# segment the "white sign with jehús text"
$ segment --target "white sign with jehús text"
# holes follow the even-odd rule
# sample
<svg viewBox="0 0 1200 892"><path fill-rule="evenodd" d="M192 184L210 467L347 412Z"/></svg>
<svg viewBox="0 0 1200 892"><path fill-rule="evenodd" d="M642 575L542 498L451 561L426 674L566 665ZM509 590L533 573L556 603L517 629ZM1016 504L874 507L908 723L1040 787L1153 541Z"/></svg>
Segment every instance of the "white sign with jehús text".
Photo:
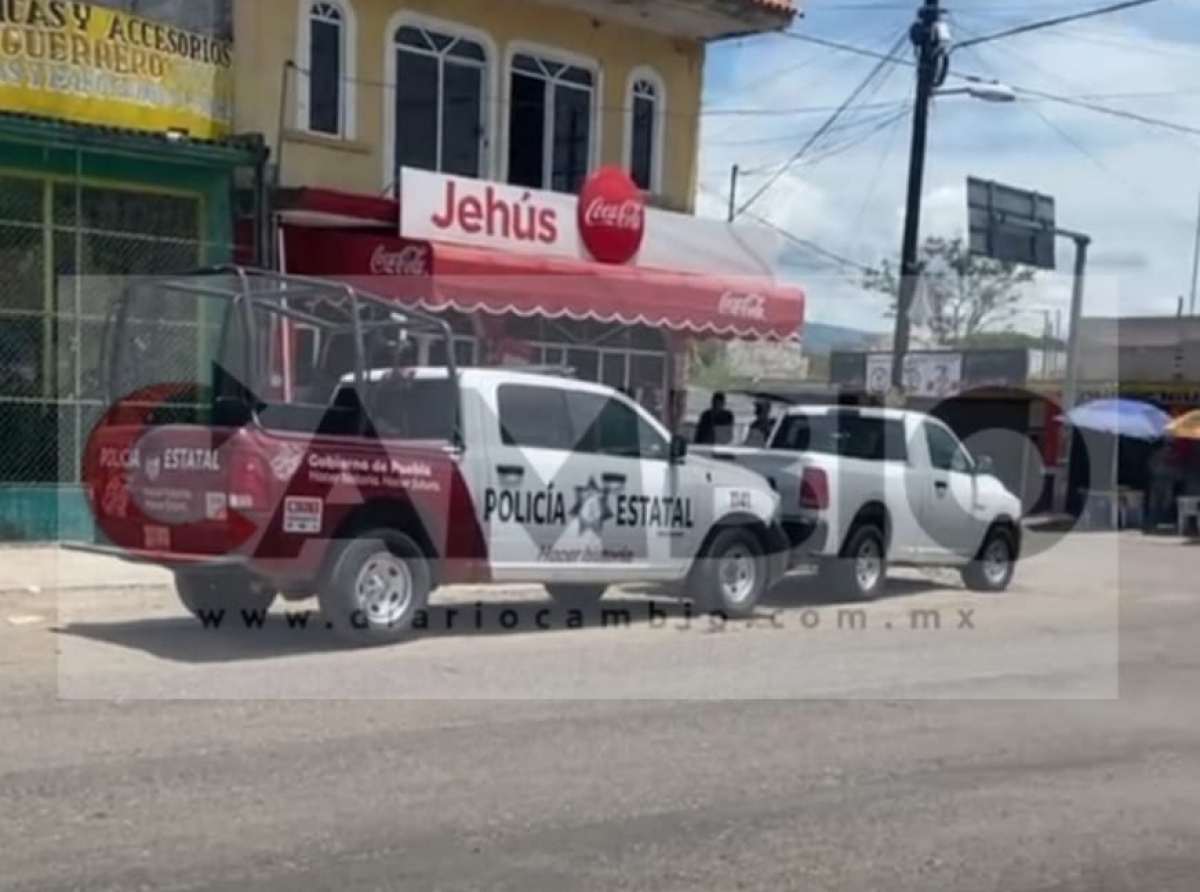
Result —
<svg viewBox="0 0 1200 892"><path fill-rule="evenodd" d="M400 209L399 234L404 238L466 245L497 250L584 260L592 259L582 240L577 219L577 196L406 168L400 173ZM639 250L627 265L665 270L704 272L741 276L775 276L780 245L778 234L769 228L750 224L738 224L646 207L643 213L644 234ZM605 209L596 209L595 214L608 213Z"/></svg>

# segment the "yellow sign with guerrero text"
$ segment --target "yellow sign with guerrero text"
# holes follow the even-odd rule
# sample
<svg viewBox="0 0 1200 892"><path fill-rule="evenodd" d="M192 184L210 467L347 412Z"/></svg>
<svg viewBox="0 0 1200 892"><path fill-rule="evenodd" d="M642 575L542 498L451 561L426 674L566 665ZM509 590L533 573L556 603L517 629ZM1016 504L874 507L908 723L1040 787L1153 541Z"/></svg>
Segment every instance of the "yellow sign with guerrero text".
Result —
<svg viewBox="0 0 1200 892"><path fill-rule="evenodd" d="M0 109L92 124L155 131L179 129L196 138L215 138L228 134L232 121L233 85L233 44L91 4L66 0L0 0Z"/></svg>

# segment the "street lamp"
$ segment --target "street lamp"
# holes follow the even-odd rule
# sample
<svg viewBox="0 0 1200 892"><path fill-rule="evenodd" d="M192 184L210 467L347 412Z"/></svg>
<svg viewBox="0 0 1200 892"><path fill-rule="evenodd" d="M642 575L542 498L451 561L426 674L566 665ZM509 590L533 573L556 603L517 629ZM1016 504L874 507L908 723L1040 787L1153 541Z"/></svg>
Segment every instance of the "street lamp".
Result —
<svg viewBox="0 0 1200 892"><path fill-rule="evenodd" d="M967 86L934 91L933 95L937 97L957 95L966 95L979 100L996 103L1004 103L1016 101L1017 95L1014 89L1006 84L996 81L973 83Z"/></svg>

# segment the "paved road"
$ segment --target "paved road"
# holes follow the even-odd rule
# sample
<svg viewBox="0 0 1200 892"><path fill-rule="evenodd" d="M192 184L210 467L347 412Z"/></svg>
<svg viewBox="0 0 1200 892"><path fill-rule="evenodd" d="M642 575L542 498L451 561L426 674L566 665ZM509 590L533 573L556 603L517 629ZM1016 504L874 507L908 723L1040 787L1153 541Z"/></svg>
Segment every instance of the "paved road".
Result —
<svg viewBox="0 0 1200 892"><path fill-rule="evenodd" d="M1199 549L1159 540L1079 536L1031 562L1010 594L989 600L917 580L897 585L897 596L868 607L866 628L837 623L840 609L801 583L780 593L767 620L751 628L724 629L653 620L644 598L631 593L613 597L633 617L630 626L536 629L543 602L527 591L509 594L520 628L502 628L502 604L489 604L473 622L475 593L452 593L467 624L445 629L446 610L432 614L429 635L403 646L352 652L315 630L288 630L281 614L263 630L210 632L182 619L168 597L152 592L70 594L53 610L35 596L0 601L0 839L0 889L247 890L485 889L828 890L1071 892L1196 889L1200 870L1200 664Z"/></svg>

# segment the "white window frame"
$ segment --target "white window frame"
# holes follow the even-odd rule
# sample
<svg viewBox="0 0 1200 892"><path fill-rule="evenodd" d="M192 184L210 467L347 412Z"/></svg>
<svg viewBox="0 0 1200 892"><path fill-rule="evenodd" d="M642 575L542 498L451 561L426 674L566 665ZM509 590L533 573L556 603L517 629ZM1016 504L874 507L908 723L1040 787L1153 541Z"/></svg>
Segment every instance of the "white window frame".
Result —
<svg viewBox="0 0 1200 892"><path fill-rule="evenodd" d="M356 12L350 0L299 0L296 57L296 129L332 140L340 139L349 141L355 139L357 130L357 57L358 33ZM311 87L311 28L314 6L327 5L338 9L342 17L341 31L342 43L339 78L339 132L335 134L312 130L310 123Z"/></svg>
<svg viewBox="0 0 1200 892"><path fill-rule="evenodd" d="M504 67L504 135L499 164L501 181L509 183L509 159L511 139L509 108L511 100L510 92L515 55L530 55L547 62L563 64L588 69L593 75L592 96L592 115L586 172L591 173L597 168L602 142L602 99L604 95L603 70L596 59L548 45L526 41L512 41L506 47ZM553 162L553 126L546 128L544 148L546 161ZM548 163L544 175L542 188L549 191L552 178L552 163ZM553 125L552 113L549 121Z"/></svg>
<svg viewBox="0 0 1200 892"><path fill-rule="evenodd" d="M637 66L630 71L626 82L623 157L623 167L632 174L632 161L635 88L640 81L651 85L655 92L652 131L651 177L648 191L652 194L661 194L663 187L663 167L667 98L664 80L655 69L647 66Z"/></svg>
<svg viewBox="0 0 1200 892"><path fill-rule="evenodd" d="M456 22L404 10L391 15L384 33L385 85L383 92L383 164L382 179L384 191L390 194L399 184L394 182L395 175L397 122L395 103L397 76L397 67L395 34L402 27L413 27L474 42L482 46L485 53L483 84L484 94L482 98L483 114L482 125L484 129L480 158L480 179L492 179L495 171L495 150L497 142L498 96L497 74L499 54L497 44L488 32Z"/></svg>

